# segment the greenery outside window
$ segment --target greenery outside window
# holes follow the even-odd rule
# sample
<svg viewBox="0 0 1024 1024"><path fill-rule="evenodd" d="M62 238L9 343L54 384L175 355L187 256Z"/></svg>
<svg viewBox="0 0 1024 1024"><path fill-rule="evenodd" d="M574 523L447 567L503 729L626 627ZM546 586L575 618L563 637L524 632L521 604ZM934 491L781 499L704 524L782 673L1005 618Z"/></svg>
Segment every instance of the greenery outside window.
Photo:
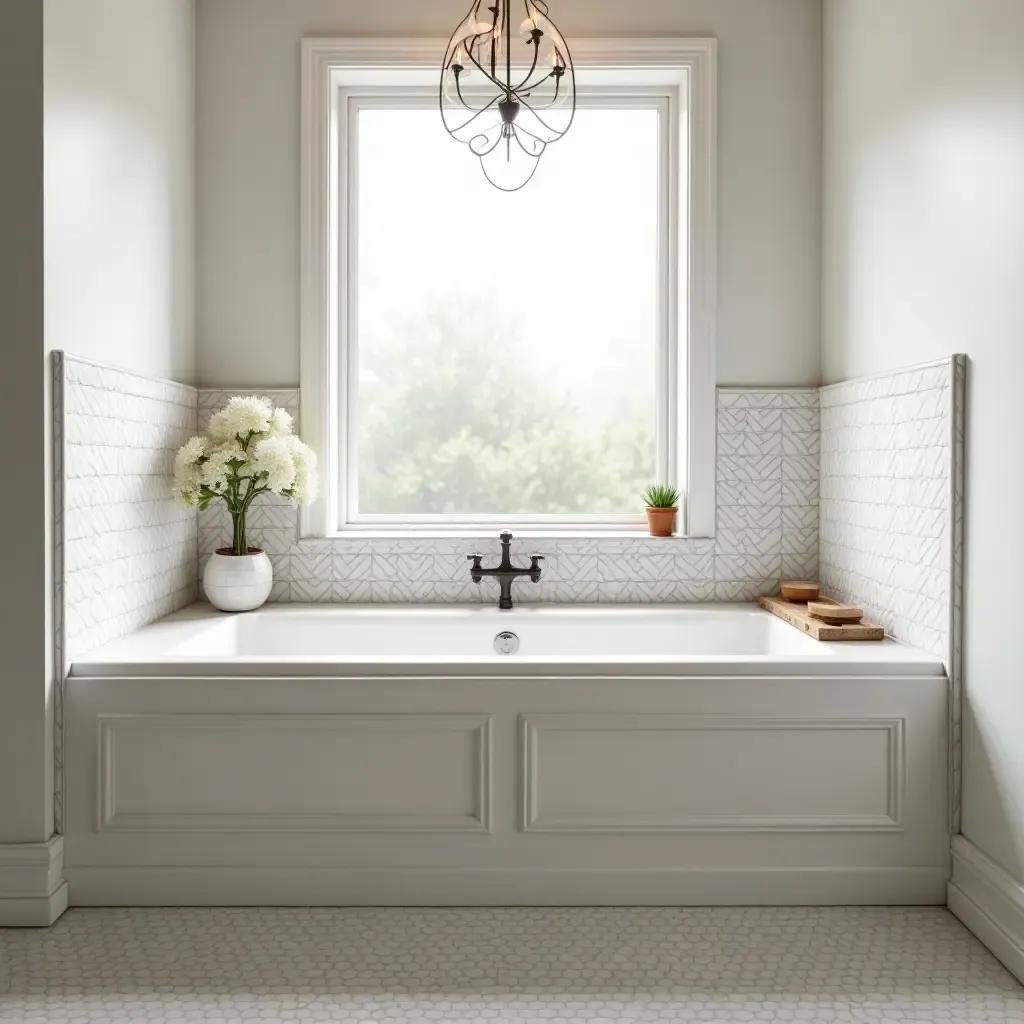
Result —
<svg viewBox="0 0 1024 1024"><path fill-rule="evenodd" d="M304 151L308 158L326 151L329 187L312 206L331 215L323 260L304 250L304 284L313 269L326 269L328 316L316 315L316 341L307 316L303 334L303 431L320 443L330 481L318 515L303 524L306 536L353 532L473 532L507 524L523 531L643 531L643 490L655 480L689 490L691 442L689 227L689 79L620 73L582 86L576 122L564 140L550 147L534 180L521 192L506 194L490 187L470 154L440 131L435 92L415 73L376 69L331 80L329 122L319 147L307 109ZM307 103L313 82L307 49Z"/></svg>

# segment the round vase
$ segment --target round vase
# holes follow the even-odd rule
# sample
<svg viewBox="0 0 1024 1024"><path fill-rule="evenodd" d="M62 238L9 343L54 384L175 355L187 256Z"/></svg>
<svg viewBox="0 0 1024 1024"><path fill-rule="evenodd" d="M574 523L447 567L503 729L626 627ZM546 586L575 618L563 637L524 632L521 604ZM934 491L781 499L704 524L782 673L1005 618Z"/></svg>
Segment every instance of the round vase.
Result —
<svg viewBox="0 0 1024 1024"><path fill-rule="evenodd" d="M211 604L219 610L229 612L241 612L255 610L266 602L271 592L273 580L272 564L263 550L251 549L247 555L232 555L230 549L221 549L211 556L204 571L203 580L204 591Z"/></svg>

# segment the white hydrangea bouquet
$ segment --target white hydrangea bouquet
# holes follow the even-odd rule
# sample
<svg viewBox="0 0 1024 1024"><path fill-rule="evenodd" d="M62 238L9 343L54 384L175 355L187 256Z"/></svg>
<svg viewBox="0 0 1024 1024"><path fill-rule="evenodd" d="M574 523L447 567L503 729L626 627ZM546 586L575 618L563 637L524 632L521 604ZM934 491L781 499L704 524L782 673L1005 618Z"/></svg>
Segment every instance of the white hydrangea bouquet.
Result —
<svg viewBox="0 0 1024 1024"><path fill-rule="evenodd" d="M204 577L204 586L212 604L224 610L244 610L261 605L269 595L273 572L265 553L248 547L246 521L251 504L262 494L271 493L283 496L296 505L310 504L317 496L316 454L294 434L292 417L283 409L275 408L268 397L233 397L226 407L212 416L206 436L191 438L176 454L173 491L183 505L204 510L219 499L225 502L232 521L232 547L221 549L209 562Z"/></svg>

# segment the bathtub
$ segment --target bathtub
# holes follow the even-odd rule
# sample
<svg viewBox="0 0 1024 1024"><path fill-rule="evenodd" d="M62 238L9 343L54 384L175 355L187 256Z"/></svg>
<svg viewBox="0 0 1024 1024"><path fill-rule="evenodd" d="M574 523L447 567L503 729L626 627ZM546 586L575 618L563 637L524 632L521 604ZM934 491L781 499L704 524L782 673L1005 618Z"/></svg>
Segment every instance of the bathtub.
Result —
<svg viewBox="0 0 1024 1024"><path fill-rule="evenodd" d="M197 604L73 662L64 695L65 869L71 905L568 905L943 904L948 854L948 684L940 661L896 643L819 644L754 606L682 606L444 607L279 606L246 615L224 615ZM516 634L514 654L495 650L498 634Z"/></svg>
<svg viewBox="0 0 1024 1024"><path fill-rule="evenodd" d="M508 612L491 607L355 606L273 606L245 615L224 615L200 603L81 658L71 667L74 676L218 675L388 674L414 672L457 674L617 673L694 675L765 674L806 675L942 675L941 661L891 640L878 643L819 643L757 607L729 605L659 607L523 606ZM512 633L516 650L503 654L495 649L497 636Z"/></svg>

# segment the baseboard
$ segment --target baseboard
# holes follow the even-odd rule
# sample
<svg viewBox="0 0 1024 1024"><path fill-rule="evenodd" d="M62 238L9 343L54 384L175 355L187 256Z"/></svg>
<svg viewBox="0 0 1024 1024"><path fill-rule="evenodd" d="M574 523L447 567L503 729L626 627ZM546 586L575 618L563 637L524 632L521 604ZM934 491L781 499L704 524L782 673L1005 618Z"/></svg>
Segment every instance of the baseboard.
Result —
<svg viewBox="0 0 1024 1024"><path fill-rule="evenodd" d="M944 867L876 868L564 870L189 867L74 867L67 870L73 906L519 906L640 905L661 906L944 905L947 873Z"/></svg>
<svg viewBox="0 0 1024 1024"><path fill-rule="evenodd" d="M55 836L45 843L0 845L0 926L46 927L55 922L68 906L68 886L63 877L64 842L62 836Z"/></svg>
<svg viewBox="0 0 1024 1024"><path fill-rule="evenodd" d="M953 877L948 887L947 901L950 910L965 924L1020 981L1024 982L1024 886L964 837L955 835L952 843Z"/></svg>

